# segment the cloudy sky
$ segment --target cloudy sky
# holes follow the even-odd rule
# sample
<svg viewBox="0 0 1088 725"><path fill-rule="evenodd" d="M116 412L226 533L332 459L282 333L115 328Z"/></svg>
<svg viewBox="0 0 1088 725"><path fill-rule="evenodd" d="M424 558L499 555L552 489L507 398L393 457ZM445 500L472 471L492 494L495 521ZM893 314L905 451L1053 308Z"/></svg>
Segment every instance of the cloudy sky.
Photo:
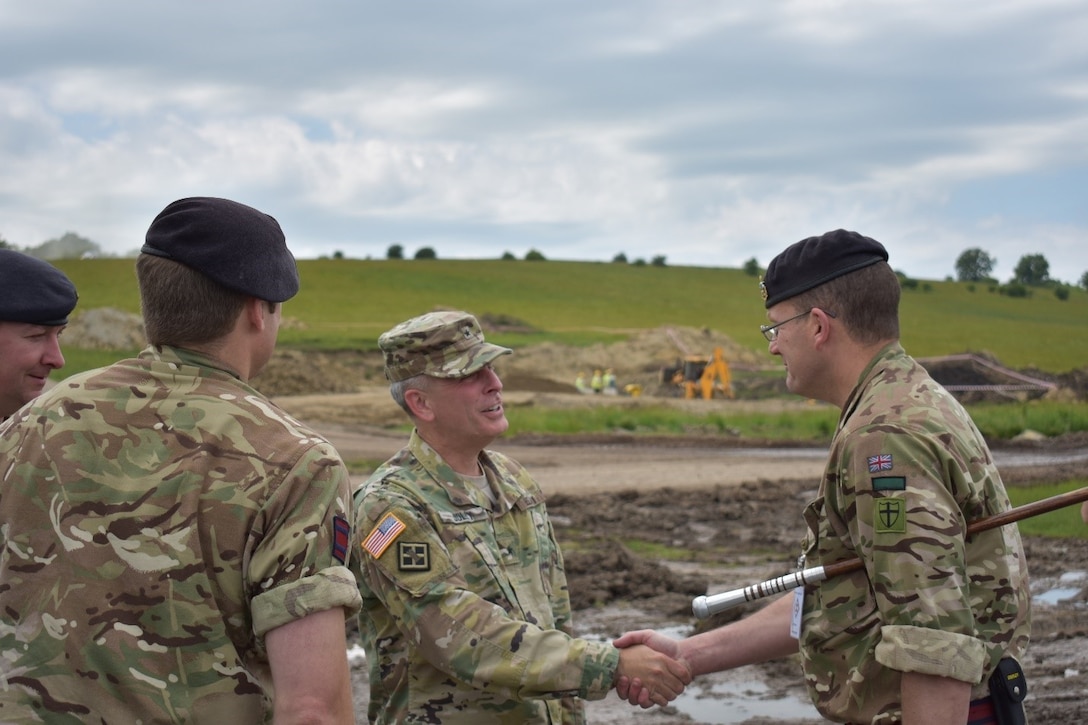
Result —
<svg viewBox="0 0 1088 725"><path fill-rule="evenodd" d="M1044 254L1054 278L1076 283L1088 266L1088 5L1080 0L407 0L401 2L237 0L215 2L0 0L0 235L17 246L33 246L72 230L115 254L136 250L153 215L176 197L226 195L278 217L297 256L384 257L388 246L433 247L441 258L490 258L537 249L550 259L609 261L621 251L631 260L665 255L669 265L738 266L754 256L762 265L792 241L844 226L884 241L896 269L921 279L944 279L963 250L977 246L996 258L995 276L1006 280L1023 254Z"/></svg>

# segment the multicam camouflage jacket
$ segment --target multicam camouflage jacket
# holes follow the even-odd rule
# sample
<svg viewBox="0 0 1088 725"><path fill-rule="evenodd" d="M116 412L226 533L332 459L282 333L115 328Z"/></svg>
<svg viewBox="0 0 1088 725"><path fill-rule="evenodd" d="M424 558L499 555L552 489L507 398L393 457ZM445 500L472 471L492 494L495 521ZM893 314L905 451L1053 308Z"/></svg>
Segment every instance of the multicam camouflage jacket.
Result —
<svg viewBox="0 0 1088 725"><path fill-rule="evenodd" d="M172 348L148 348L139 357L65 380L0 426L0 721L66 723L204 722L255 723L271 721L272 695L263 637L266 632L310 613L340 606L354 614L359 593L346 563L349 534L350 488L346 469L335 450L256 391L206 358Z"/></svg>
<svg viewBox="0 0 1088 725"><path fill-rule="evenodd" d="M358 571L363 607L359 620L370 670L370 722L379 723L507 724L584 722L584 706L577 698L603 698L610 688L620 657L612 645L572 638L569 598L563 564L539 487L519 464L497 453L485 451L479 459L495 503L478 487L455 472L414 432L408 446L377 470L355 496Z"/></svg>
<svg viewBox="0 0 1088 725"><path fill-rule="evenodd" d="M983 438L962 406L895 343L879 353L863 373L842 414L818 496L804 511L809 530L803 546L806 568L860 556L865 568L806 589L800 646L806 679L816 707L832 720L861 723L899 723L901 672L915 672L952 678L973 684L972 698L986 695L985 680L1003 655L1018 656L1027 647L1030 607L1025 557L1017 528L1012 525L967 537L967 523L1007 510L1010 502Z"/></svg>

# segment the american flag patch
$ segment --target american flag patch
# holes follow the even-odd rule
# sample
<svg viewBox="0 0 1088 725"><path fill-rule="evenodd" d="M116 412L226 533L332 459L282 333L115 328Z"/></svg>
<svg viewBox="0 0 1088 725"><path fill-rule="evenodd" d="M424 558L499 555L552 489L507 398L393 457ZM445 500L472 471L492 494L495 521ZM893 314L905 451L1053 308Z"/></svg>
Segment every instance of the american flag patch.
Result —
<svg viewBox="0 0 1088 725"><path fill-rule="evenodd" d="M393 542L406 528L405 524L397 518L393 513L386 515L378 525L371 531L362 544L362 548L374 557L378 559Z"/></svg>
<svg viewBox="0 0 1088 725"><path fill-rule="evenodd" d="M350 537L350 527L346 519L341 516L335 516L333 521L334 535L332 545L332 555L342 564L346 563L347 554Z"/></svg>
<svg viewBox="0 0 1088 725"><path fill-rule="evenodd" d="M892 454L879 454L867 458L868 468L869 472L872 473L891 470L893 466Z"/></svg>

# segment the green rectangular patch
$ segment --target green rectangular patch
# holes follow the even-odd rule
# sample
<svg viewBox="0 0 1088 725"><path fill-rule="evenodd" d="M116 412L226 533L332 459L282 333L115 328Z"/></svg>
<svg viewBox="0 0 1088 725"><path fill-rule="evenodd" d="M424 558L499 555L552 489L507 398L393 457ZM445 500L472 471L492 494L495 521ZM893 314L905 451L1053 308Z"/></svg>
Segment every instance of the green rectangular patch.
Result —
<svg viewBox="0 0 1088 725"><path fill-rule="evenodd" d="M906 533L906 518L905 501L900 498L877 498L874 505L874 529L876 533Z"/></svg>
<svg viewBox="0 0 1088 725"><path fill-rule="evenodd" d="M901 491L906 489L906 480L904 476L892 477L873 477L871 480L874 491Z"/></svg>
<svg viewBox="0 0 1088 725"><path fill-rule="evenodd" d="M403 571L430 571L431 566L429 554L429 544L425 542L399 542L398 547L398 570Z"/></svg>

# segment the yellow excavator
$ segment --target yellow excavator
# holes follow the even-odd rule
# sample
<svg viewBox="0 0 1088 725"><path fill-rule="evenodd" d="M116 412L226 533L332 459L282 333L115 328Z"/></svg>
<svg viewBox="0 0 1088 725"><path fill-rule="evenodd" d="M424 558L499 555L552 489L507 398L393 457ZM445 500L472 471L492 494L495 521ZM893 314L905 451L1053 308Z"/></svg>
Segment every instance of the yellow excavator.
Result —
<svg viewBox="0 0 1088 725"><path fill-rule="evenodd" d="M699 394L704 399L712 399L716 393L731 399L735 397L731 381L731 374L721 347L716 347L711 358L695 355L685 356L682 365L673 373L672 382L684 386L684 399L694 399Z"/></svg>

